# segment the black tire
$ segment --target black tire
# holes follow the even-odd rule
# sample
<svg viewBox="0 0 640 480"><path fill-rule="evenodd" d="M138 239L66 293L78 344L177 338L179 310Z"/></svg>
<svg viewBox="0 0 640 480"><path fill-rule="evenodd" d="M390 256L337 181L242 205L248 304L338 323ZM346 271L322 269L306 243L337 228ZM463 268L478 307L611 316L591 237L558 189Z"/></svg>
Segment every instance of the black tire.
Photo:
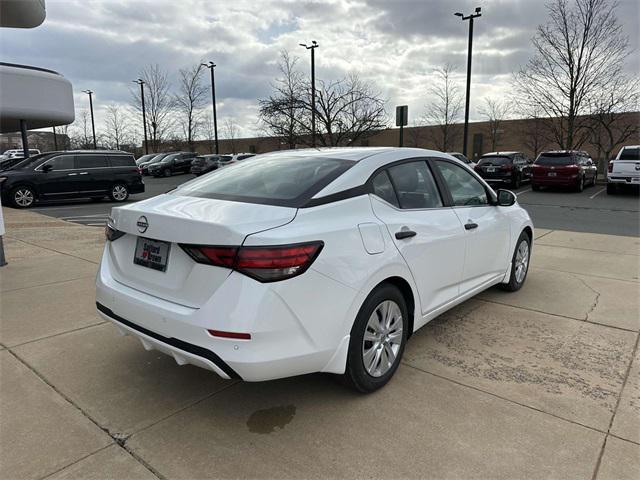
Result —
<svg viewBox="0 0 640 480"><path fill-rule="evenodd" d="M526 232L524 230L520 235L517 241L512 258L510 276L508 283L501 283L500 286L503 290L507 291L514 292L520 289L526 280L530 261L531 247L531 240ZM525 242L527 251L526 258L526 264L524 270L524 276L520 277L519 279L516 273L517 269L516 259L520 248L523 242Z"/></svg>
<svg viewBox="0 0 640 480"><path fill-rule="evenodd" d="M577 192L583 192L584 188L584 183L585 185L584 179L584 175L580 175L578 181L576 188Z"/></svg>
<svg viewBox="0 0 640 480"><path fill-rule="evenodd" d="M387 384L399 366L406 343L408 334L408 314L405 299L398 288L390 284L382 284L369 295L360 309L352 327L346 369L343 377L344 383L363 393L373 392ZM368 328L369 319L385 301L394 302L399 308L402 319L402 328L400 344L395 356L393 363L381 376L374 376L370 374L364 364L364 350L365 346L364 335ZM375 362L381 366L382 358L378 358ZM386 350L386 346L381 346L381 351ZM371 350L375 349L372 344Z"/></svg>
<svg viewBox="0 0 640 480"><path fill-rule="evenodd" d="M35 190L31 187L24 185L14 187L10 192L9 197L12 206L16 208L23 209L30 208L35 204L36 196Z"/></svg>
<svg viewBox="0 0 640 480"><path fill-rule="evenodd" d="M521 178L520 174L516 173L514 178L511 183L512 188L519 188L521 185Z"/></svg>
<svg viewBox="0 0 640 480"><path fill-rule="evenodd" d="M606 192L608 195L612 195L617 194L617 185L611 183L607 183Z"/></svg>
<svg viewBox="0 0 640 480"><path fill-rule="evenodd" d="M540 186L536 184L533 184L532 182L531 187L533 191L538 191L540 190Z"/></svg>
<svg viewBox="0 0 640 480"><path fill-rule="evenodd" d="M171 170L167 168L168 169L164 169L163 174L164 177L170 177L171 175Z"/></svg>
<svg viewBox="0 0 640 480"><path fill-rule="evenodd" d="M123 202L127 200L129 196L129 189L127 185L123 183L117 183L112 186L109 195L110 199L115 202Z"/></svg>
<svg viewBox="0 0 640 480"><path fill-rule="evenodd" d="M595 187L596 186L597 178L597 172L596 172L593 177L591 185Z"/></svg>

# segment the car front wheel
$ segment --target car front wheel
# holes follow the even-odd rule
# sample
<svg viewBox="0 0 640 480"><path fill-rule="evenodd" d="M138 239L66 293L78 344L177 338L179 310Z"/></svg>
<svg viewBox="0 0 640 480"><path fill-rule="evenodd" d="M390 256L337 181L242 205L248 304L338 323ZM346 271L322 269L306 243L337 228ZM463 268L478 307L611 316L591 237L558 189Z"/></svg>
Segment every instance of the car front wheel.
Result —
<svg viewBox="0 0 640 480"><path fill-rule="evenodd" d="M501 288L507 291L516 291L520 289L525 282L528 271L531 249L531 241L528 234L524 231L520 234L516 246L512 259L511 266L511 274L508 282L500 284Z"/></svg>
<svg viewBox="0 0 640 480"><path fill-rule="evenodd" d="M18 208L30 208L35 202L36 195L34 191L31 187L25 186L18 186L11 191L10 198L14 206Z"/></svg>
<svg viewBox="0 0 640 480"><path fill-rule="evenodd" d="M344 378L349 385L362 392L371 392L383 386L391 379L398 367L405 347L408 333L408 316L406 303L402 294L398 288L389 284L384 284L374 290L365 301L356 318L351 333L346 370Z"/></svg>

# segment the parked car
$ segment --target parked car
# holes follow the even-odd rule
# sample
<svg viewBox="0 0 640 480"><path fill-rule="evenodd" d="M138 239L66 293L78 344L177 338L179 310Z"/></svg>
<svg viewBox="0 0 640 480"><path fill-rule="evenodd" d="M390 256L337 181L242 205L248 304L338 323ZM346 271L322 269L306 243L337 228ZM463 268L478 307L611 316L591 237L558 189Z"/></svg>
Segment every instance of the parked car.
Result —
<svg viewBox="0 0 640 480"><path fill-rule="evenodd" d="M123 202L132 194L144 192L144 184L136 166L133 155L125 152L99 150L51 152L24 160L13 167L0 173L0 185L3 202L18 208L27 208L33 206L36 201L51 199L84 198L100 199L107 195L115 202Z"/></svg>
<svg viewBox="0 0 640 480"><path fill-rule="evenodd" d="M448 152L448 154L468 165L470 168L474 168L476 164L476 163L469 159L463 154L458 152Z"/></svg>
<svg viewBox="0 0 640 480"><path fill-rule="evenodd" d="M623 146L615 159L609 162L607 172L607 194L616 194L621 187L630 185L638 188L640 185L640 145Z"/></svg>
<svg viewBox="0 0 640 480"><path fill-rule="evenodd" d="M522 183L531 179L531 162L526 155L521 152L510 151L512 152L493 152L482 155L474 168L477 173L488 182L492 183L496 182L509 184L512 188L518 188Z"/></svg>
<svg viewBox="0 0 640 480"><path fill-rule="evenodd" d="M162 176L168 177L175 173L190 173L191 163L194 158L195 158L196 154L192 152L178 152L166 156L159 161L153 163L148 166L148 172L149 174L157 177Z"/></svg>
<svg viewBox="0 0 640 480"><path fill-rule="evenodd" d="M142 175L149 175L148 167L153 164L159 162L167 156L178 152L166 152L164 153L157 154L152 158L144 162L138 163L138 167Z"/></svg>
<svg viewBox="0 0 640 480"><path fill-rule="evenodd" d="M24 158L24 150L22 149L9 149L11 150L7 150L1 155L2 159L19 158ZM41 153L39 149L29 149L29 156L37 155Z"/></svg>
<svg viewBox="0 0 640 480"><path fill-rule="evenodd" d="M112 219L105 231L107 242L97 277L96 303L99 314L124 332L138 337L146 349L156 349L174 357L179 364L190 363L210 370L225 378L260 381L320 371L344 375L346 381L360 391L373 391L387 383L398 367L408 338L412 333L443 312L495 284L514 292L526 281L534 229L528 213L517 204L515 194L506 190L493 191L478 175L444 153L412 148L336 148L283 151L258 156L260 161L241 162L188 182L165 194L112 210Z"/></svg>
<svg viewBox="0 0 640 480"><path fill-rule="evenodd" d="M211 171L215 170L220 167L220 162L224 162L227 163L232 160L232 155L219 155L214 154L210 155L197 156L193 159L191 163L191 173L197 176L202 175Z"/></svg>
<svg viewBox="0 0 640 480"><path fill-rule="evenodd" d="M157 156L157 153L152 153L150 154L146 154L136 159L136 165L141 165L139 164L145 163L149 161L154 157Z"/></svg>
<svg viewBox="0 0 640 480"><path fill-rule="evenodd" d="M567 150L562 150L558 151L550 151L541 153L536 160L532 168L532 190L538 190L543 186L550 186L569 187L581 192L586 185L594 186L597 179L597 168L589 154L583 151Z"/></svg>

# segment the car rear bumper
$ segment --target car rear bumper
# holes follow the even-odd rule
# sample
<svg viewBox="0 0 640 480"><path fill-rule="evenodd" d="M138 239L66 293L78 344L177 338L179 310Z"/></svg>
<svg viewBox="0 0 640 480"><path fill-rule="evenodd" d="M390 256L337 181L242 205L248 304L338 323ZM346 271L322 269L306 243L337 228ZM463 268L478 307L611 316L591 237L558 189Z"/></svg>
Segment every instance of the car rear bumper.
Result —
<svg viewBox="0 0 640 480"><path fill-rule="evenodd" d="M607 182L612 183L624 185L640 185L640 175L629 175L631 176L623 175L609 174L607 177Z"/></svg>
<svg viewBox="0 0 640 480"><path fill-rule="evenodd" d="M578 182L578 174L567 176L558 176L554 177L544 176L533 176L531 180L533 185L548 186L575 186Z"/></svg>
<svg viewBox="0 0 640 480"><path fill-rule="evenodd" d="M350 328L336 312L347 311L357 293L311 270L296 278L289 295L275 283L260 283L236 272L232 273L204 304L197 308L178 304L145 293L118 282L112 276L107 243L96 281L96 299L98 314L115 324L122 333L136 336L147 350L154 349L172 356L179 365L192 364L212 371L224 378L239 378L246 381L262 381L321 371L343 374L345 362L335 362L341 348L346 352ZM208 329L251 334L250 340L213 337ZM319 326L326 332L323 338L317 338L311 330ZM327 306L326 298L332 298L332 304ZM319 318L323 318L326 324L320 325ZM305 291L308 298L300 299ZM323 295L316 294L319 287Z"/></svg>

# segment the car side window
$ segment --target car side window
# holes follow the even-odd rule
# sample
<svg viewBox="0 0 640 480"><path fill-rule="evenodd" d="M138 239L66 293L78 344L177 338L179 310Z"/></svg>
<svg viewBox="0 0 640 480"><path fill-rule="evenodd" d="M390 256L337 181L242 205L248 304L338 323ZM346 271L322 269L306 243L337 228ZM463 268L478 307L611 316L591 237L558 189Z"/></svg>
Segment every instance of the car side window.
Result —
<svg viewBox="0 0 640 480"><path fill-rule="evenodd" d="M386 171L382 171L374 177L372 182L373 188L373 193L377 196L381 198L394 206L399 207L398 201L392 184Z"/></svg>
<svg viewBox="0 0 640 480"><path fill-rule="evenodd" d="M473 175L458 166L448 162L440 160L436 160L435 162L447 185L452 197L454 206L486 205L490 203L485 188Z"/></svg>
<svg viewBox="0 0 640 480"><path fill-rule="evenodd" d="M388 170L392 183L395 189L401 209L418 209L442 207L443 204L435 182L431 173L425 161L415 161L394 166L389 168Z"/></svg>
<svg viewBox="0 0 640 480"><path fill-rule="evenodd" d="M76 156L76 168L82 169L95 168L103 168L109 166L106 155L91 155L80 155Z"/></svg>
<svg viewBox="0 0 640 480"><path fill-rule="evenodd" d="M125 155L112 155L109 157L112 167L135 167L135 161L133 157Z"/></svg>
<svg viewBox="0 0 640 480"><path fill-rule="evenodd" d="M74 155L62 155L54 158L45 163L45 165L50 165L52 171L61 170L70 170L74 169Z"/></svg>

